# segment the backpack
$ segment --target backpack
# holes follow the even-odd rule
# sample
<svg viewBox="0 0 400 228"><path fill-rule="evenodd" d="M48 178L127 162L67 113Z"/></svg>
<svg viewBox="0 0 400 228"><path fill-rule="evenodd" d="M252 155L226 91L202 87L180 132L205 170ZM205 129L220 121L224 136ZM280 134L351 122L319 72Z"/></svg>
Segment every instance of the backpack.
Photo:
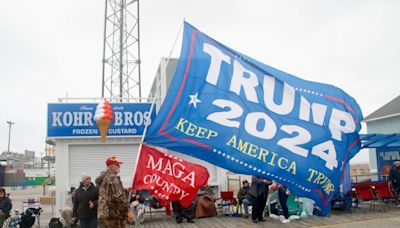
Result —
<svg viewBox="0 0 400 228"><path fill-rule="evenodd" d="M63 226L59 218L51 218L50 222L49 223L49 228L62 228Z"/></svg>

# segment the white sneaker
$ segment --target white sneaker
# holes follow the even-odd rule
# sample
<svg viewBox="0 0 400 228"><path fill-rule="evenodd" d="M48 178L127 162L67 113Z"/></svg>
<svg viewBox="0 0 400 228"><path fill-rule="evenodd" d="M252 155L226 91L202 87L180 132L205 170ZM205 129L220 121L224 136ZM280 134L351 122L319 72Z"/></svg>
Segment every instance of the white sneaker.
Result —
<svg viewBox="0 0 400 228"><path fill-rule="evenodd" d="M268 216L274 219L279 219L280 217L279 216L274 214L271 214Z"/></svg>
<svg viewBox="0 0 400 228"><path fill-rule="evenodd" d="M288 219L282 219L281 222L285 224L288 223L290 223L290 220Z"/></svg>
<svg viewBox="0 0 400 228"><path fill-rule="evenodd" d="M300 218L300 216L296 215L291 215L289 218L289 220L299 220Z"/></svg>

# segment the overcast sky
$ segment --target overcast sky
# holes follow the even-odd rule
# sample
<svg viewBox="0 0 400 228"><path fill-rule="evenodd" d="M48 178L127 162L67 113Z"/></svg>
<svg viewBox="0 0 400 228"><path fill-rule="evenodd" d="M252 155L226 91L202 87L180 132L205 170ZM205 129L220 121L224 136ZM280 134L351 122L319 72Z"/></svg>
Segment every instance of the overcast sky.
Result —
<svg viewBox="0 0 400 228"><path fill-rule="evenodd" d="M205 33L230 47L272 66L305 79L334 85L343 89L357 100L365 117L400 94L400 0L318 0L312 1L290 0L260 1L208 0L197 1L187 0L140 0L142 83L144 94L147 96L161 57L167 57L184 18L190 23ZM0 0L0 96L2 108L0 110L0 151L7 151L8 130L7 119L16 122L12 129L11 151L22 152L27 149L42 153L45 145L47 115L47 103L56 101L68 92L68 97L99 97L101 93L101 68L104 16L104 0L19 0ZM361 152L353 161L360 162L367 161L366 152ZM179 56L181 36L174 52L174 58Z"/></svg>

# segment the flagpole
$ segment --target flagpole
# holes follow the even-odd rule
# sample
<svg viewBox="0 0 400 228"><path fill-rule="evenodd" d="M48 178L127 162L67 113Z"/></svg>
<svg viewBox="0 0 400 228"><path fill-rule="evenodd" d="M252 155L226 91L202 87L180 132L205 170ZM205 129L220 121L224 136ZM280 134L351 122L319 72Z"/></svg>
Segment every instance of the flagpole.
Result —
<svg viewBox="0 0 400 228"><path fill-rule="evenodd" d="M151 106L149 112L149 118L151 121L151 115L155 105L155 103L157 100L157 96L162 80L166 74L166 69L170 60L177 41L182 30L184 23L182 23L179 30L177 35L170 52L165 65L160 73L160 78L157 84L155 93L154 93ZM150 121L145 121L145 126L141 140L139 144L138 152L136 160L133 174L134 174L132 182L132 186L131 186L129 195L128 199L128 203L130 201L133 184L136 172L138 163L141 153L142 146L146 135L149 124ZM164 75L162 74L164 71Z"/></svg>

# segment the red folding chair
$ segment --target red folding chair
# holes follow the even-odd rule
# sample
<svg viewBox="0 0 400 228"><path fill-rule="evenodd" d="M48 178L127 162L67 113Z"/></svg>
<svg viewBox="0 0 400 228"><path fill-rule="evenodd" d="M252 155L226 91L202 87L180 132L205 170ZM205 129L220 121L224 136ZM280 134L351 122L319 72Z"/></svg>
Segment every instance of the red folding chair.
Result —
<svg viewBox="0 0 400 228"><path fill-rule="evenodd" d="M370 209L371 211L374 206L375 208L375 198L372 192L371 185L370 183L361 183L359 184L355 184L353 190L352 188L353 194L354 195L355 195L357 199L357 204L360 204L369 203ZM364 208L362 207L361 207L363 210L365 212Z"/></svg>
<svg viewBox="0 0 400 228"><path fill-rule="evenodd" d="M393 192L390 187L388 182L372 182L371 185L373 195L380 201L384 203L386 203L387 206L390 206L392 203L396 205L395 196L394 198Z"/></svg>

